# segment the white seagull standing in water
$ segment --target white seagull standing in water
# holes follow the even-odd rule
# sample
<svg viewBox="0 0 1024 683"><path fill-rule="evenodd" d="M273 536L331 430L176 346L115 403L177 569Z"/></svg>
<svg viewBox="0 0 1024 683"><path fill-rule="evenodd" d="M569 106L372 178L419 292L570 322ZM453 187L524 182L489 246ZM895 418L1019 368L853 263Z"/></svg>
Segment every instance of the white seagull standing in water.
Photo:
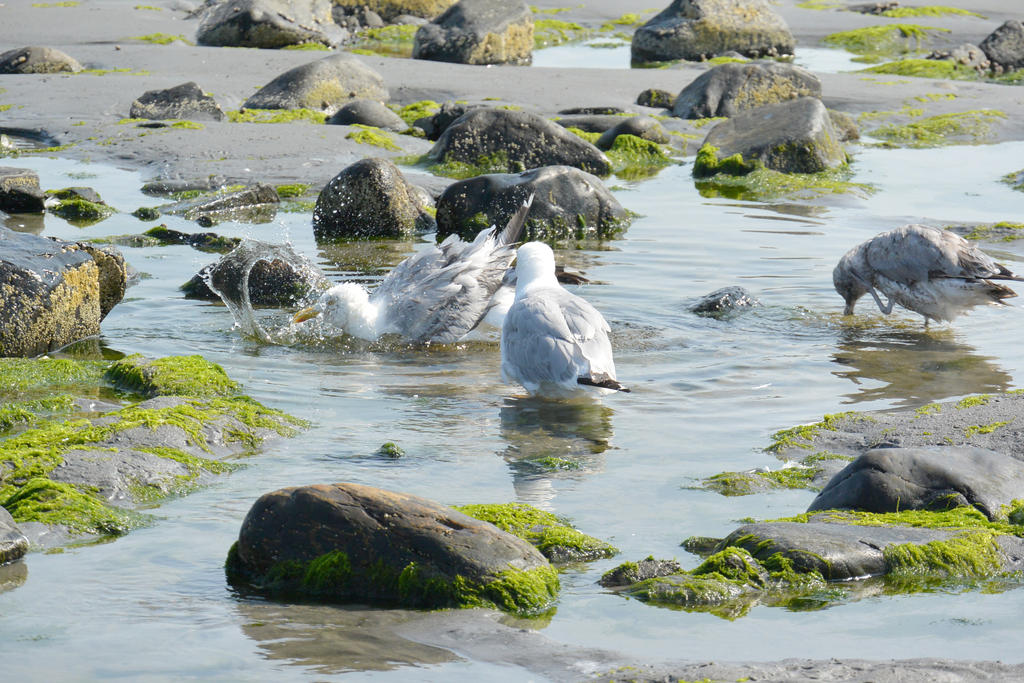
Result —
<svg viewBox="0 0 1024 683"><path fill-rule="evenodd" d="M1004 299L1017 296L1011 288L992 280L1022 280L968 241L949 231L917 224L910 224L878 235L852 249L843 256L833 271L834 287L846 302L844 315L852 314L856 301L866 293L870 293L883 314L889 314L895 304L924 315L926 328L929 320L950 321L974 306L985 304L1002 304ZM888 303L883 305L878 291L888 298Z"/></svg>
<svg viewBox="0 0 1024 683"><path fill-rule="evenodd" d="M553 252L547 245L539 242L530 242L519 247L516 264L516 285L515 298L504 319L500 343L502 363L501 371L504 382L521 384L530 394L564 397L580 393L587 387L596 387L602 393L629 390L617 381L607 323L600 313L586 301L562 288L556 277Z"/></svg>
<svg viewBox="0 0 1024 683"><path fill-rule="evenodd" d="M386 334L399 334L403 339L416 343L448 343L458 341L477 326L490 311L492 298L502 285L505 274L515 257L515 245L519 241L532 200L532 194L515 213L500 234L495 226L482 230L470 244L452 234L439 245L424 250L400 262L371 293L358 283L341 283L327 290L313 306L297 311L292 320L298 323L320 316L325 326L372 342Z"/></svg>

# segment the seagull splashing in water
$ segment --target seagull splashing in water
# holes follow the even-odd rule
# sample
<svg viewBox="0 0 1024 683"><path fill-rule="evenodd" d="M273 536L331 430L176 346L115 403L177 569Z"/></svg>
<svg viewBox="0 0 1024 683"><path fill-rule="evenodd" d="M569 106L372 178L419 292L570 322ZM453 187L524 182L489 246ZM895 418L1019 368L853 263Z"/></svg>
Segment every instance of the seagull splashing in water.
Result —
<svg viewBox="0 0 1024 683"><path fill-rule="evenodd" d="M501 371L504 381L521 384L532 395L568 397L592 387L603 393L629 390L617 381L609 336L610 328L601 314L587 301L563 289L556 278L553 252L547 245L539 242L530 242L519 247L517 258L515 298L504 319L500 343L502 360Z"/></svg>
<svg viewBox="0 0 1024 683"><path fill-rule="evenodd" d="M448 343L460 340L476 327L489 313L494 295L501 288L505 274L515 257L515 245L519 241L532 200L530 196L499 233L495 225L481 231L472 242L466 243L452 234L440 244L421 251L398 264L371 293L360 284L351 282L338 284L324 292L315 305L298 311L292 319L296 324L319 316L325 327L373 342L385 334L396 334L413 343Z"/></svg>
<svg viewBox="0 0 1024 683"><path fill-rule="evenodd" d="M975 306L985 304L1003 304L1003 300L1017 295L1011 288L992 280L1022 280L968 241L949 231L917 224L911 224L882 233L852 249L843 256L833 271L834 287L846 302L844 315L852 314L856 301L865 294L871 294L882 313L888 315L896 304L923 315L926 327L929 321L950 321ZM878 292L888 297L888 303L883 304Z"/></svg>

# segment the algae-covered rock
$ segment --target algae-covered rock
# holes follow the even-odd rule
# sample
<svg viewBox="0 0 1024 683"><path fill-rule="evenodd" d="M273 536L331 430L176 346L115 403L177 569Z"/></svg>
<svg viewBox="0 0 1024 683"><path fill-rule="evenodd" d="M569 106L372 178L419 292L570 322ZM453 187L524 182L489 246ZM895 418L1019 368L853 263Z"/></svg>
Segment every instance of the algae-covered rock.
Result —
<svg viewBox="0 0 1024 683"><path fill-rule="evenodd" d="M68 72L76 73L83 70L82 65L76 60L60 50L54 48L38 46L29 46L6 51L0 54L0 74L42 74Z"/></svg>
<svg viewBox="0 0 1024 683"><path fill-rule="evenodd" d="M527 64L531 62L534 42L532 13L523 1L507 2L500 0L460 0L431 22L420 27L415 34L412 57L417 59L468 64Z"/></svg>
<svg viewBox="0 0 1024 683"><path fill-rule="evenodd" d="M242 105L247 109L305 109L332 114L348 101L363 98L387 101L389 94L380 75L354 56L347 54L337 54L294 68L279 75L261 88Z"/></svg>
<svg viewBox="0 0 1024 683"><path fill-rule="evenodd" d="M682 566L675 560L657 560L652 557L648 557L638 562L626 562L604 573L598 582L602 586L611 588L631 585L644 580L680 573L684 571Z"/></svg>
<svg viewBox="0 0 1024 683"><path fill-rule="evenodd" d="M777 104L764 106L737 115L716 125L707 135L702 146L702 152L713 151L698 156L694 166L694 176L705 177L720 172L731 172L737 175L748 173L758 166L785 173L815 173L845 165L847 156L833 128L828 112L821 101L815 98L805 97ZM724 163L734 157L735 164Z"/></svg>
<svg viewBox="0 0 1024 683"><path fill-rule="evenodd" d="M198 355L188 356L173 356L157 359L147 359L137 354L113 362L107 370L105 376L110 382L121 389L149 397L163 395L214 396L226 396L238 394L240 388L219 365L210 362Z"/></svg>
<svg viewBox="0 0 1024 683"><path fill-rule="evenodd" d="M404 120L379 101L365 98L351 101L344 105L324 122L331 125L345 125L360 124L400 133L408 128Z"/></svg>
<svg viewBox="0 0 1024 683"><path fill-rule="evenodd" d="M406 179L394 163L386 159L366 158L348 166L332 179L319 195L313 213L313 231L317 240L333 240L355 237L407 237L419 232L425 232L433 228L434 221L420 195Z"/></svg>
<svg viewBox="0 0 1024 683"><path fill-rule="evenodd" d="M230 47L276 48L307 43L318 43L328 46L334 46L341 42L345 35L333 20L330 0L223 0L204 7L196 39L199 45Z"/></svg>
<svg viewBox="0 0 1024 683"><path fill-rule="evenodd" d="M470 240L482 229L491 225L504 225L526 198L532 194L534 199L527 217L523 241L538 239L553 241L589 239L608 239L618 236L629 224L631 217L600 179L593 175L569 166L547 166L516 174L488 174L453 183L437 199L437 230L439 240L453 233Z"/></svg>
<svg viewBox="0 0 1024 683"><path fill-rule="evenodd" d="M85 227L101 221L117 212L105 203L96 191L91 188L77 187L69 187L57 190L50 190L45 193L50 199L47 203L49 212L66 220L79 227Z"/></svg>
<svg viewBox="0 0 1024 683"><path fill-rule="evenodd" d="M28 540L18 527L9 512L0 506L0 566L13 562L21 557L27 552L29 544Z"/></svg>
<svg viewBox="0 0 1024 683"><path fill-rule="evenodd" d="M649 88L641 92L637 97L636 104L647 107L667 109L672 107L676 97L670 92L666 90L653 88Z"/></svg>
<svg viewBox="0 0 1024 683"><path fill-rule="evenodd" d="M454 4L458 0L334 0L335 5L350 12L366 8L377 15L386 22L394 24L396 19L404 15L426 19L432 19L438 16Z"/></svg>
<svg viewBox="0 0 1024 683"><path fill-rule="evenodd" d="M622 135L631 135L641 139L660 144L667 144L669 140L668 134L660 123L656 119L646 116L632 116L623 118L615 125L603 133L594 143L599 149L607 151L613 147L617 138Z"/></svg>
<svg viewBox="0 0 1024 683"><path fill-rule="evenodd" d="M227 554L226 571L230 583L267 593L338 602L382 603L414 607L461 607L492 606L512 612L536 612L545 609L558 591L557 572L533 546L510 533L424 498L350 483L285 488L263 495L250 510L242 524L238 541Z"/></svg>
<svg viewBox="0 0 1024 683"><path fill-rule="evenodd" d="M0 167L0 210L10 214L19 213L42 213L45 209L46 194L40 188L38 175L32 170L9 167Z"/></svg>
<svg viewBox="0 0 1024 683"><path fill-rule="evenodd" d="M197 221L201 225L209 226L223 220L232 220L257 223L272 221L275 216L281 199L274 187L263 183L257 183L242 189L201 196L160 207L164 214L179 215L189 220Z"/></svg>
<svg viewBox="0 0 1024 683"><path fill-rule="evenodd" d="M674 0L669 6L637 29L632 38L631 59L634 64L677 60L681 59L698 61L733 51L749 57L788 55L793 53L795 41L785 21L765 0Z"/></svg>
<svg viewBox="0 0 1024 683"><path fill-rule="evenodd" d="M195 82L191 81L168 89L147 91L132 103L129 115L132 118L201 120L220 121L224 119L224 114L214 98L204 93Z"/></svg>
<svg viewBox="0 0 1024 683"><path fill-rule="evenodd" d="M226 253L237 247L242 239L237 237L227 237L210 232L187 233L171 229L162 223L144 232L142 237L150 239L156 244L165 245L186 244L200 251L219 253Z"/></svg>
<svg viewBox="0 0 1024 683"><path fill-rule="evenodd" d="M991 62L1007 71L1024 67L1024 26L1019 20L1011 19L1005 22L983 40L979 46Z"/></svg>
<svg viewBox="0 0 1024 683"><path fill-rule="evenodd" d="M482 108L469 111L447 128L427 154L427 158L440 164L455 167L450 169L463 177L486 172L517 172L542 166L561 165L572 166L599 176L607 175L612 169L607 157L593 145L567 131L562 127L537 115L528 112L493 108Z"/></svg>
<svg viewBox="0 0 1024 683"><path fill-rule="evenodd" d="M821 84L817 77L802 68L789 64L770 61L757 61L742 63L727 63L716 66L704 73L684 88L676 98L672 106L672 116L688 119L715 117L731 117L738 113L759 107L801 97L821 97Z"/></svg>

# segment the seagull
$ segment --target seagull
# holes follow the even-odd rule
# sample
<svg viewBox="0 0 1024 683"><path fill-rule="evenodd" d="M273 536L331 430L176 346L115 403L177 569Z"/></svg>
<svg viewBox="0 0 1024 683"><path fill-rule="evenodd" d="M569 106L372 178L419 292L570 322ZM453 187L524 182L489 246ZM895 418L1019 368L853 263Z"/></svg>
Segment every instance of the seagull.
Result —
<svg viewBox="0 0 1024 683"><path fill-rule="evenodd" d="M322 294L317 303L294 314L293 323L300 323L319 316L325 326L372 342L386 334L396 334L413 343L450 343L460 340L476 327L493 308L491 300L499 290L516 254L515 247L520 238L533 198L531 194L499 233L495 225L480 231L472 242L464 242L456 235L451 235L438 245L422 251L400 262L371 293L362 284L347 282L335 285Z"/></svg>
<svg viewBox="0 0 1024 683"><path fill-rule="evenodd" d="M506 382L520 384L532 395L569 397L593 387L603 394L615 391L630 392L616 378L608 325L600 313L585 300L565 290L559 283L555 273L554 255L550 247L541 242L529 242L519 247L516 262L516 285L514 301L504 317L500 342L502 379Z"/></svg>
<svg viewBox="0 0 1024 683"><path fill-rule="evenodd" d="M926 328L929 320L950 321L974 306L985 304L1003 304L1003 300L1017 295L1011 288L992 280L1022 280L968 241L951 232L930 226L910 224L880 234L848 251L840 260L833 272L834 287L846 302L844 315L852 314L856 301L866 293L871 294L882 313L888 315L896 304L923 315ZM883 305L879 292L888 298L888 303Z"/></svg>

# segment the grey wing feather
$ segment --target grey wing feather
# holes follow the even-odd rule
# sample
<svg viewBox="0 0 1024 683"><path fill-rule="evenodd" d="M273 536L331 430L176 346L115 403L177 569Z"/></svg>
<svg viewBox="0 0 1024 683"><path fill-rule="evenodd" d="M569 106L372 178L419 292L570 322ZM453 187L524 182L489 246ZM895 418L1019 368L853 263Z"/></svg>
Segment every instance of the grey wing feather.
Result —
<svg viewBox="0 0 1024 683"><path fill-rule="evenodd" d="M891 280L909 284L937 277L1016 279L1011 273L969 242L951 232L923 225L907 225L879 236L866 244L865 258L873 271Z"/></svg>

